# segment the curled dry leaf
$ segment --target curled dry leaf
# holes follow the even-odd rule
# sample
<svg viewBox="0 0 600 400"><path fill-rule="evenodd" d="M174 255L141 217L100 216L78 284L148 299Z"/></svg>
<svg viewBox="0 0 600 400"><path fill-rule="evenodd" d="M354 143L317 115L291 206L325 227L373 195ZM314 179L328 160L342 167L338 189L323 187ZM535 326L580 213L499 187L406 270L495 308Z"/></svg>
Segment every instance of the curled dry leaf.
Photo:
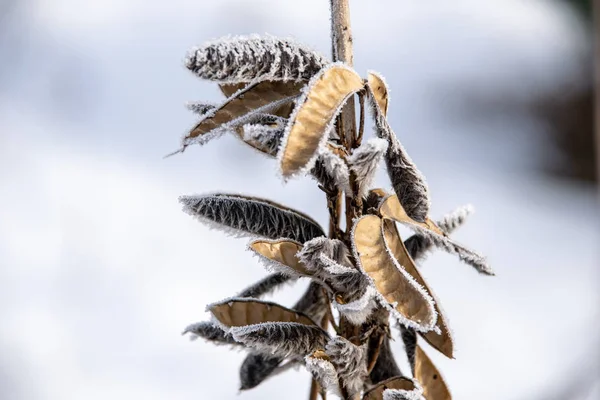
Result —
<svg viewBox="0 0 600 400"><path fill-rule="evenodd" d="M284 82L276 82L266 81L248 85L228 98L223 104L213 110L206 113L204 118L185 136L182 143L184 148L189 145L195 143L202 143L213 137L208 133L220 131L248 122L244 117L253 112L258 113L277 109L283 105L292 101L294 97L298 95L300 91L299 85L291 85Z"/></svg>
<svg viewBox="0 0 600 400"><path fill-rule="evenodd" d="M363 400L382 400L384 395L384 391L388 389L399 390L412 391L417 388L415 384L411 379L403 377L393 377L381 382L372 388L363 395ZM432 400L436 400L438 399L432 398Z"/></svg>
<svg viewBox="0 0 600 400"><path fill-rule="evenodd" d="M385 244L393 256L404 269L409 273L419 286L423 288L434 301L435 312L437 315L436 327L439 333L434 330L425 333L421 332L423 336L430 344L449 358L453 358L453 340L448 325L447 321L439 306L439 303L431 290L418 270L403 243L393 220L387 219L383 219L383 233Z"/></svg>
<svg viewBox="0 0 600 400"><path fill-rule="evenodd" d="M312 273L306 269L305 265L296 257L297 253L302 250L302 246L300 243L293 241L284 239L272 240L259 240L261 239L250 242L249 248L258 255L265 258L270 262L278 263L282 266L291 268L296 273L307 276L313 275ZM285 271L285 268L274 267L274 269Z"/></svg>
<svg viewBox="0 0 600 400"><path fill-rule="evenodd" d="M382 219L373 215L367 215L362 217L355 223L352 234L353 248L358 263L363 272L372 280L375 287L383 298L384 302L390 305L398 318L408 326L424 332L434 329L437 317L432 299L426 292L411 276L404 268L395 261L393 255L389 253L384 236L384 224Z"/></svg>
<svg viewBox="0 0 600 400"><path fill-rule="evenodd" d="M290 118L279 155L280 165L282 175L287 178L301 171L312 168L320 147L326 142L335 118L349 97L363 88L363 80L355 71L341 63L336 63L325 68L311 79L306 92L297 102L296 107Z"/></svg>
<svg viewBox="0 0 600 400"><path fill-rule="evenodd" d="M208 309L222 325L229 328L234 327L240 327L270 322L289 322L313 326L318 326L309 317L299 312L284 307L271 302L262 301L253 299L244 299L241 298L228 300L208 306Z"/></svg>
<svg viewBox="0 0 600 400"><path fill-rule="evenodd" d="M373 71L369 71L367 80L369 87L373 94L373 96L379 107L379 108L384 116L387 116L388 107L389 103L389 90L387 85L382 75L378 73Z"/></svg>
<svg viewBox="0 0 600 400"><path fill-rule="evenodd" d="M446 384L443 378L433 363L420 346L417 345L415 357L415 369L414 376L423 389L425 399L444 400L451 400L452 397Z"/></svg>
<svg viewBox="0 0 600 400"><path fill-rule="evenodd" d="M319 236L324 236L324 232L316 221L304 214L271 201L253 197L230 194L209 194L194 196L182 196L178 199L184 205L183 210L187 213L197 218L202 222L207 222L211 226L239 236L259 236L272 239L287 238L301 242L304 242Z"/></svg>

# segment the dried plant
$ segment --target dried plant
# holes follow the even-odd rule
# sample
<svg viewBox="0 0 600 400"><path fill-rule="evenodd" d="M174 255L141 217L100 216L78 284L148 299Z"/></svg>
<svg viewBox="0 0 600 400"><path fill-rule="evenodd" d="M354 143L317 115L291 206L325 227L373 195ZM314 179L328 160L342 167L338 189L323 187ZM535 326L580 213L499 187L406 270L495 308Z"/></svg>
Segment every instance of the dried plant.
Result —
<svg viewBox="0 0 600 400"><path fill-rule="evenodd" d="M214 319L188 326L183 333L217 343L244 348L250 352L240 368L241 390L247 390L294 365L303 364L313 376L310 399L330 393L345 399L452 399L446 383L420 344L421 339L447 357L454 358L454 348L449 326L436 297L420 273L414 260L422 260L426 253L437 247L454 255L483 274L493 274L484 257L453 241L449 235L464 222L472 208L463 206L435 223L429 216L430 195L425 180L388 123L389 92L383 76L370 72L365 80L353 68L347 0L332 0L333 61L291 41L270 37L237 37L223 39L191 51L185 65L199 77L218 82L226 98L221 105L194 101L187 106L201 118L183 139L181 152L190 144L204 144L227 131L264 155L275 158L284 181L305 173L315 178L324 193L330 218L328 235L317 222L305 214L265 199L229 194L213 194L180 197L184 210L208 225L238 236L251 237L248 248L271 273L235 296L207 306ZM300 279L311 280L307 291L292 309L259 299L284 284ZM412 370L402 374L390 349L393 327L397 326ZM385 161L393 192L371 187L381 161ZM366 104L371 107L376 137L363 141ZM404 242L395 224L400 223L416 232ZM354 98L358 98L360 114L357 122L354 113ZM345 216L347 229L341 229L341 217Z"/></svg>

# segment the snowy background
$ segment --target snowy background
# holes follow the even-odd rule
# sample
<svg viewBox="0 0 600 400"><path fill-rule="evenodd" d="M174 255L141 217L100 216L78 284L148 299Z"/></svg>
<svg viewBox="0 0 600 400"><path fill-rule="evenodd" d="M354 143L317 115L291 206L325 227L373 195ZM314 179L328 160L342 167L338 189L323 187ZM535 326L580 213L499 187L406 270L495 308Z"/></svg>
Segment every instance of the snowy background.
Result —
<svg viewBox="0 0 600 400"><path fill-rule="evenodd" d="M230 137L165 160L161 156L177 148L181 136L195 119L182 105L188 100L219 100L217 86L199 81L181 66L188 47L228 34L268 33L292 37L328 55L329 51L328 1L205 0L0 0L0 353L0 399L18 400L113 399L307 399L309 376L304 370L288 372L238 396L238 368L245 354L179 336L186 324L206 319L205 304L230 296L266 273L245 249L246 242L209 230L179 210L178 195L216 191L231 191L268 197L311 214L324 225L328 222L322 194L308 177L283 185L271 162ZM356 70L376 69L385 75L391 87L390 121L409 153L428 178L435 217L468 202L478 210L455 237L487 255L498 277L482 277L452 257L441 253L426 259L422 270L448 313L458 346L456 361L428 351L449 382L456 400L590 400L599 398L598 365L599 294L597 208L594 187L546 178L535 171L536 160L553 155L542 123L517 107L494 108L495 101L520 103L537 96L555 96L578 87L577 72L589 44L582 26L564 5L542 1L457 0L433 3L408 0L351 1ZM275 294L274 299L291 306L307 284L302 281ZM377 184L388 186L382 170ZM398 339L393 345L399 355L402 347Z"/></svg>

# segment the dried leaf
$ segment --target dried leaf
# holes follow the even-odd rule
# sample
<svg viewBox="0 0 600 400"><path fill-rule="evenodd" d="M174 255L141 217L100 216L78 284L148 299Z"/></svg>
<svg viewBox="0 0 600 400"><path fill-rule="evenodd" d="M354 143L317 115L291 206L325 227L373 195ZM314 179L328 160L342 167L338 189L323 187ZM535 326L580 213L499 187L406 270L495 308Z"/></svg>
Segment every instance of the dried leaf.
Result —
<svg viewBox="0 0 600 400"><path fill-rule="evenodd" d="M415 358L415 369L414 376L415 378L423 388L425 398L435 400L451 400L452 397L444 380L435 366L426 354L421 347L417 346Z"/></svg>
<svg viewBox="0 0 600 400"><path fill-rule="evenodd" d="M451 254L456 254L460 260L473 267L479 272L486 275L495 275L483 256L455 242L451 239L437 226L428 218L422 223L415 221L408 216L396 196L392 195L385 199L381 205L379 211L383 217L392 219L402 223L410 227L420 234L429 238L436 247L439 247Z"/></svg>
<svg viewBox="0 0 600 400"><path fill-rule="evenodd" d="M298 275L309 276L313 274L305 268L307 267L296 257L298 252L302 250L302 245L297 242L285 239L271 240L264 240L260 239L252 241L249 245L249 249L259 256L264 263L271 269L292 276Z"/></svg>
<svg viewBox="0 0 600 400"><path fill-rule="evenodd" d="M416 385L411 379L397 376L391 378L379 383L364 394L363 400L382 400L384 395L384 391L388 389L399 390L412 391L416 389ZM430 400L438 400L433 398Z"/></svg>
<svg viewBox="0 0 600 400"><path fill-rule="evenodd" d="M360 218L355 224L352 232L353 250L362 270L373 282L377 290L383 298L383 305L389 304L391 310L403 323L420 331L426 332L434 328L437 317L432 299L421 286L417 284L410 274L400 265L388 251L384 237L384 223L379 217L372 215L367 215Z"/></svg>
<svg viewBox="0 0 600 400"><path fill-rule="evenodd" d="M196 196L182 196L178 199L184 205L183 210L203 222L217 228L239 236L259 236L274 239L287 238L301 242L305 242L313 238L324 235L322 228L312 219L304 214L268 200L231 194L209 194Z"/></svg>
<svg viewBox="0 0 600 400"><path fill-rule="evenodd" d="M379 107L383 115L386 116L387 114L389 102L389 90L387 85L383 76L378 73L373 71L369 71L368 74L368 79L367 79L369 87L373 94L373 96Z"/></svg>
<svg viewBox="0 0 600 400"><path fill-rule="evenodd" d="M238 294L237 297L250 298L259 298L265 295L270 293L281 285L289 281L291 278L290 276L279 273L274 273L269 275L263 279L248 287Z"/></svg>
<svg viewBox="0 0 600 400"><path fill-rule="evenodd" d="M216 136L236 126L240 126L253 120L249 115L257 115L269 111L275 110L284 104L289 103L299 94L299 89L282 82L272 82L268 81L255 83L249 85L235 93L222 104L211 112L207 112L204 117L184 138L182 144L183 148L195 143L202 144Z"/></svg>
<svg viewBox="0 0 600 400"><path fill-rule="evenodd" d="M186 61L186 67L203 79L227 83L251 82L257 79L275 81L308 80L328 63L327 59L304 46L287 39L283 39L270 36L262 37L254 35L249 37L242 36L222 38L199 48L192 49L188 54Z"/></svg>
<svg viewBox="0 0 600 400"><path fill-rule="evenodd" d="M362 88L364 84L359 75L353 70L341 63L335 63L325 68L311 79L305 94L297 101L295 109L290 118L279 155L280 166L283 177L288 178L302 170L311 170L318 154L318 149L324 145L328 138L328 133L332 128L335 118L348 98Z"/></svg>
<svg viewBox="0 0 600 400"><path fill-rule="evenodd" d="M439 306L439 302L417 269L412 259L409 255L401 239L394 221L388 219L384 219L383 226L383 230L385 243L389 251L398 262L415 281L418 285L424 289L433 300L434 311L437 315L436 329L422 334L425 339L435 348L448 357L453 359L453 340L448 325L447 321Z"/></svg>
<svg viewBox="0 0 600 400"><path fill-rule="evenodd" d="M379 137L388 140L389 144L385 158L388 173L393 187L401 203L409 216L413 219L420 222L424 222L427 217L430 205L429 194L428 188L424 177L413 162L389 125L385 116L374 97L376 96L368 86L369 97L376 123L376 132Z"/></svg>
<svg viewBox="0 0 600 400"><path fill-rule="evenodd" d="M229 328L234 327L243 327L270 322L290 322L312 326L317 326L309 317L301 313L270 302L252 299L234 298L210 305L207 308L222 325Z"/></svg>

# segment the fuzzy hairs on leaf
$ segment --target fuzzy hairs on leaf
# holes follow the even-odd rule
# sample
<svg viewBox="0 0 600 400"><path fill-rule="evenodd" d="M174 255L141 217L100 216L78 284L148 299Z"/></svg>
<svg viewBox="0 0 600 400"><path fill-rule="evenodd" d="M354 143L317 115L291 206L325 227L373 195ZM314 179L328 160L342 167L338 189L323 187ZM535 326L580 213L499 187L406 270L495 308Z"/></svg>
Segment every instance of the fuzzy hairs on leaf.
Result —
<svg viewBox="0 0 600 400"><path fill-rule="evenodd" d="M263 323L238 327L231 327L230 332L234 339L248 347L254 348L256 351L271 355L285 358L291 356L305 356L313 352L318 349L323 348L329 339L329 335L324 330L317 326L311 326L299 323L291 322L267 322Z"/></svg>
<svg viewBox="0 0 600 400"><path fill-rule="evenodd" d="M450 234L465 223L468 216L474 212L474 208L470 205L465 205L458 208L446 215L440 220L436 222L437 226L445 233L449 235ZM428 235L416 234L408 238L404 243L411 257L415 261L419 259L424 258L427 252L432 249L434 244Z"/></svg>
<svg viewBox="0 0 600 400"><path fill-rule="evenodd" d="M190 334L190 339L194 340L201 338L220 344L241 345L232 336L215 323L206 321L192 324L185 328L182 334Z"/></svg>
<svg viewBox="0 0 600 400"><path fill-rule="evenodd" d="M314 380L318 382L325 392L328 392L336 396L341 398L341 395L339 385L339 378L334 365L328 360L321 358L310 356L305 356L305 367L311 374Z"/></svg>
<svg viewBox="0 0 600 400"><path fill-rule="evenodd" d="M493 271L485 258L481 255L453 241L447 237L436 234L428 230L416 226L415 229L418 231L420 235L427 236L434 246L442 249L448 253L453 254L458 256L459 260L475 268L480 273L486 275L494 275Z"/></svg>
<svg viewBox="0 0 600 400"><path fill-rule="evenodd" d="M415 388L409 391L400 389L386 389L383 393L383 400L427 400L423 396L423 389L419 386L417 382L415 382Z"/></svg>
<svg viewBox="0 0 600 400"><path fill-rule="evenodd" d="M240 390L248 390L257 386L269 377L277 368L283 360L283 358L252 352L244 360L239 370L241 386L240 385Z"/></svg>
<svg viewBox="0 0 600 400"><path fill-rule="evenodd" d="M186 104L186 108L201 117L205 117L209 113L214 114L217 108L217 105L213 103L201 102L189 102Z"/></svg>
<svg viewBox="0 0 600 400"><path fill-rule="evenodd" d="M348 159L350 166L350 168L355 174L359 189L359 196L364 197L367 195L368 191L371 186L380 162L388 148L388 143L386 140L378 138L373 138L362 144L358 149L356 149Z"/></svg>
<svg viewBox="0 0 600 400"><path fill-rule="evenodd" d="M214 227L237 236L257 236L275 239L284 237L303 242L319 236L325 236L322 228L313 220L305 215L275 203L262 199L229 194L210 194L195 196L183 196L179 198L185 212Z"/></svg>
<svg viewBox="0 0 600 400"><path fill-rule="evenodd" d="M370 103L376 126L376 132L379 137L387 140L389 144L385 157L386 164L389 177L400 202L405 210L408 216L419 222L424 222L428 214L430 205L429 192L425 179L405 150L393 131L374 97L373 93L369 87L367 87Z"/></svg>
<svg viewBox="0 0 600 400"><path fill-rule="evenodd" d="M263 381L269 377L278 370L278 366L284 359L283 357L260 353L250 353L244 361L240 369L240 376L242 384L241 390L250 389L257 386ZM321 321L325 315L328 304L328 300L324 295L322 290L318 284L312 282L303 295L294 306L294 309L303 312L315 321Z"/></svg>
<svg viewBox="0 0 600 400"><path fill-rule="evenodd" d="M279 80L286 81L291 80L295 81L308 80L328 63L327 59L315 52L290 40L267 36L252 35L248 37L242 36L226 37L192 50L188 53L185 63L187 68L201 78L222 83L234 83L249 82L257 79L275 81Z"/></svg>
<svg viewBox="0 0 600 400"><path fill-rule="evenodd" d="M341 157L334 153L325 146L323 146L318 151L319 154L314 166L311 171L312 176L324 187L332 191L337 188L346 193L351 193L349 171L347 164L343 161Z"/></svg>

